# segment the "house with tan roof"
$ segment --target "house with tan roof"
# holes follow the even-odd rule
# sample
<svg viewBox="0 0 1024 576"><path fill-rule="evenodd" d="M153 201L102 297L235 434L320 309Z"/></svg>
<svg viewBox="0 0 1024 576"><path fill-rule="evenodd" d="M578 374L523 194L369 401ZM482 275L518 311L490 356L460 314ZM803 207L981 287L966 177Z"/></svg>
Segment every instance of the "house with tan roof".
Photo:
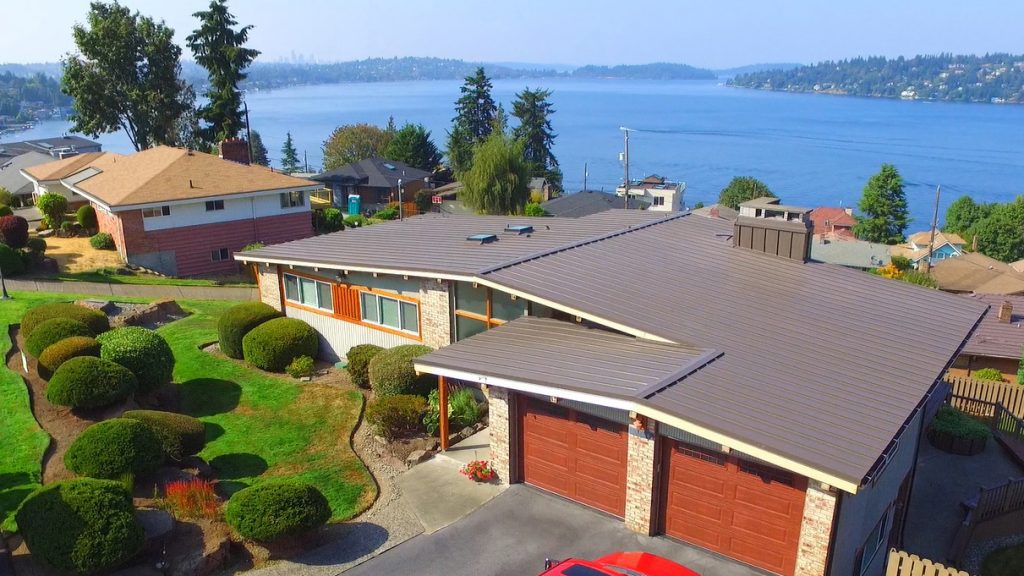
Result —
<svg viewBox="0 0 1024 576"><path fill-rule="evenodd" d="M958 257L939 262L931 268L931 274L940 289L949 292L1006 295L1024 295L1024 273L1019 272L1010 265L977 252L970 252Z"/></svg>
<svg viewBox="0 0 1024 576"><path fill-rule="evenodd" d="M272 244L309 237L313 234L309 195L320 185L263 167L184 149L160 146L130 155L108 153L83 154L55 162L26 168L21 172L40 189L65 194L71 201L89 202L96 210L100 231L111 234L121 257L126 263L174 276L212 275L236 272L239 266L230 256L250 243Z"/></svg>
<svg viewBox="0 0 1024 576"><path fill-rule="evenodd" d="M909 259L915 268L928 259L930 253L932 266L941 261L964 255L965 240L957 234L938 231L935 232L934 244L932 244L932 233L930 229L912 234L905 243L892 247L891 252L892 256L903 256Z"/></svg>

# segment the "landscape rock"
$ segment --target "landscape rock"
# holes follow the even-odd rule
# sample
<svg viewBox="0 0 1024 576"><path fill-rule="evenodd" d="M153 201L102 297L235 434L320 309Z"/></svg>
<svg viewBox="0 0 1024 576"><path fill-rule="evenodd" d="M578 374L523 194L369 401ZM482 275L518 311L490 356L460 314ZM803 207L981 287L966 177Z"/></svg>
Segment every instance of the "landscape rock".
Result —
<svg viewBox="0 0 1024 576"><path fill-rule="evenodd" d="M407 468L411 468L416 465L432 457L432 453L425 450L416 450L409 455L406 460L406 464Z"/></svg>
<svg viewBox="0 0 1024 576"><path fill-rule="evenodd" d="M108 314L115 309L115 305L109 301L97 299L86 299L74 301L74 304L99 311Z"/></svg>
<svg viewBox="0 0 1024 576"><path fill-rule="evenodd" d="M204 460L197 456L189 456L182 459L180 466L183 469L187 471L195 470L195 475L201 478L209 479L213 477L213 471L211 466Z"/></svg>
<svg viewBox="0 0 1024 576"><path fill-rule="evenodd" d="M174 528L175 521L172 515L168 512L164 510L148 508L143 508L136 511L136 516L144 530L146 549L154 552L158 552L164 549L166 542Z"/></svg>

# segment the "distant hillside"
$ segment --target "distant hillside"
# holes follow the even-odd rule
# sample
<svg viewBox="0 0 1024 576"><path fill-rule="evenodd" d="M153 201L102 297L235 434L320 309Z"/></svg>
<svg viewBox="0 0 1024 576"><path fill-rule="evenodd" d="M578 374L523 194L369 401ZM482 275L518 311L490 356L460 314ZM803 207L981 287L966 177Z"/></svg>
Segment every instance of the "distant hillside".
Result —
<svg viewBox="0 0 1024 576"><path fill-rule="evenodd" d="M783 71L768 71L739 75L728 82L733 86L778 91L801 92L937 101L1012 103L1024 103L1024 55L990 54L983 56L958 56L944 54L936 56L888 59L881 57L858 58L838 61L828 61Z"/></svg>
<svg viewBox="0 0 1024 576"><path fill-rule="evenodd" d="M602 78L648 80L679 80L702 79L716 79L716 75L713 71L683 64L667 63L650 63L652 64L632 65L603 66L589 65L580 67L573 71L572 76L578 78Z"/></svg>
<svg viewBox="0 0 1024 576"><path fill-rule="evenodd" d="M721 77L731 77L745 74L749 74L770 71L786 71L803 66L799 63L760 63L731 68L714 70L716 74Z"/></svg>

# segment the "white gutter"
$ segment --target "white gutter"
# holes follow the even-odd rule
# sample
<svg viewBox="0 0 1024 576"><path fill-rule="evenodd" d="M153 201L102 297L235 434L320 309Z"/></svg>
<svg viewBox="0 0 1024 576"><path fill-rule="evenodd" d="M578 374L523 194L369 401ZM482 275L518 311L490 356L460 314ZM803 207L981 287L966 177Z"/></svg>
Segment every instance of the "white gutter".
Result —
<svg viewBox="0 0 1024 576"><path fill-rule="evenodd" d="M309 192L319 190L323 186L313 185L290 188L271 189L245 193L200 197L178 200L160 201L138 204L111 206L105 201L92 194L86 192L77 186L68 184L63 179L59 182L69 189L104 207L108 212L118 212L164 206L177 206L217 200L241 199L285 193L296 192Z"/></svg>

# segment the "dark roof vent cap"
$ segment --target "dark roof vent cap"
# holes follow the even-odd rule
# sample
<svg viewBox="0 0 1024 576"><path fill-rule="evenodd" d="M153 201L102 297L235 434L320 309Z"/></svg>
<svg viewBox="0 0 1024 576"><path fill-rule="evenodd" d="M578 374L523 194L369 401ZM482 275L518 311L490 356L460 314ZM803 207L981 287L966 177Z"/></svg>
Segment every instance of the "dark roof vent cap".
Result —
<svg viewBox="0 0 1024 576"><path fill-rule="evenodd" d="M497 236L494 234L483 233L479 234L474 234L467 237L467 240L470 241L478 242L481 244L487 244L493 242L497 240Z"/></svg>
<svg viewBox="0 0 1024 576"><path fill-rule="evenodd" d="M504 231L514 233L520 235L533 233L534 229L532 225L507 225Z"/></svg>

